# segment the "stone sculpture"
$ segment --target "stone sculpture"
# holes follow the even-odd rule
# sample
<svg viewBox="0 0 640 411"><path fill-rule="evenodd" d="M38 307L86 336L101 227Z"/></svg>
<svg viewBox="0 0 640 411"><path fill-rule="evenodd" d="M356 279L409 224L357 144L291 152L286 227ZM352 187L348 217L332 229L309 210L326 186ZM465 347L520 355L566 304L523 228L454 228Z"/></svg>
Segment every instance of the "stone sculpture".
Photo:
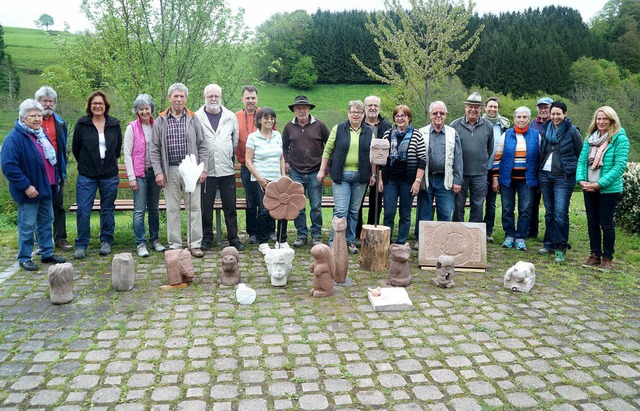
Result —
<svg viewBox="0 0 640 411"><path fill-rule="evenodd" d="M236 290L236 298L239 303L243 305L248 305L252 304L255 300L257 296L256 291L242 283L240 283Z"/></svg>
<svg viewBox="0 0 640 411"><path fill-rule="evenodd" d="M370 151L370 156L371 162L375 164L380 165L386 166L389 153L390 145L389 140L375 138L371 140Z"/></svg>
<svg viewBox="0 0 640 411"><path fill-rule="evenodd" d="M299 213L306 205L306 198L304 195L304 188L301 183L295 182L286 176L282 176L275 181L268 184L265 190L265 194L263 200L264 207L268 210L271 217L275 220L280 220L284 219L290 221L298 217Z"/></svg>
<svg viewBox="0 0 640 411"><path fill-rule="evenodd" d="M455 274L454 257L447 255L440 255L437 260L436 265L436 278L433 278L432 281L436 286L444 288L450 288L454 286L454 276Z"/></svg>
<svg viewBox="0 0 640 411"><path fill-rule="evenodd" d="M204 168L204 163L198 163L194 154L186 155L177 169L182 177L185 184L185 191L189 193L193 193L196 188L198 180Z"/></svg>
<svg viewBox="0 0 640 411"><path fill-rule="evenodd" d="M535 284L535 268L533 264L528 262L519 261L505 273L503 285L513 291L524 292L528 293Z"/></svg>
<svg viewBox="0 0 640 411"><path fill-rule="evenodd" d="M239 253L237 249L231 245L222 249L220 262L222 270L220 278L220 283L224 285L231 286L240 283L241 277L239 266Z"/></svg>
<svg viewBox="0 0 640 411"><path fill-rule="evenodd" d="M281 249L273 249L268 251L264 258L267 265L267 269L273 286L285 286L287 283L288 275L292 268L292 264L295 254L295 250L288 248L283 248Z"/></svg>
<svg viewBox="0 0 640 411"><path fill-rule="evenodd" d="M347 278L348 271L349 257L346 239L346 234L347 222L345 217L338 218L334 216L332 222L332 227L334 232L333 241L331 247L335 269L333 274L333 278L336 283L345 283Z"/></svg>
<svg viewBox="0 0 640 411"><path fill-rule="evenodd" d="M132 289L134 285L135 272L134 269L134 261L131 253L122 253L114 255L112 262L112 282L113 288L117 291L128 291Z"/></svg>
<svg viewBox="0 0 640 411"><path fill-rule="evenodd" d="M194 277L194 269L191 254L187 249L179 249L177 250L167 250L165 253L165 260L167 272L168 284L172 286L192 282Z"/></svg>
<svg viewBox="0 0 640 411"><path fill-rule="evenodd" d="M390 268L387 283L394 286L405 287L411 284L412 280L412 276L409 265L408 260L410 256L410 247L408 243L406 244L391 244L390 248Z"/></svg>
<svg viewBox="0 0 640 411"><path fill-rule="evenodd" d="M374 289L369 288L368 298L375 312L376 311L397 311L413 309L413 304L405 288L401 287L382 288L378 287Z"/></svg>
<svg viewBox="0 0 640 411"><path fill-rule="evenodd" d="M319 244L312 247L311 252L315 262L310 265L309 270L314 274L313 283L313 287L310 291L310 295L314 297L327 297L333 295L334 278L335 264L331 250L326 244Z"/></svg>
<svg viewBox="0 0 640 411"><path fill-rule="evenodd" d="M48 272L50 287L50 299L53 304L65 304L71 302L73 299L73 281L74 269L71 263L64 263L62 264L56 264L49 267Z"/></svg>

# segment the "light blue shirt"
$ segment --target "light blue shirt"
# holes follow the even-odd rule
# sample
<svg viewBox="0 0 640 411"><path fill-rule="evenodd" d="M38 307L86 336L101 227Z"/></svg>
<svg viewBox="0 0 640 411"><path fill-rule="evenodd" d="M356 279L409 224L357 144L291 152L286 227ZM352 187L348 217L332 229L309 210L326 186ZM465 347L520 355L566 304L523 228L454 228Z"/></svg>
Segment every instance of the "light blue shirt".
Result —
<svg viewBox="0 0 640 411"><path fill-rule="evenodd" d="M283 151L282 137L278 131L272 130L271 140L267 140L261 133L259 129L248 136L245 148L254 150L253 164L260 176L270 181L274 181L281 177L280 161ZM251 175L251 181L256 181L255 176Z"/></svg>

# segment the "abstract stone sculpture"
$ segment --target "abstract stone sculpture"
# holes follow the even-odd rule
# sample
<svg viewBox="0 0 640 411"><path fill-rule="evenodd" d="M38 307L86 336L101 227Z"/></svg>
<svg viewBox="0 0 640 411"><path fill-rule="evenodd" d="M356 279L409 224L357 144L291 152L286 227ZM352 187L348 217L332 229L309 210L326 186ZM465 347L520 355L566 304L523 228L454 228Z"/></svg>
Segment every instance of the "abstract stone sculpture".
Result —
<svg viewBox="0 0 640 411"><path fill-rule="evenodd" d="M71 263L64 263L62 264L56 264L49 267L48 272L50 287L50 299L53 304L65 304L71 302L73 299L73 281L74 269Z"/></svg>
<svg viewBox="0 0 640 411"><path fill-rule="evenodd" d="M242 283L240 283L236 290L236 298L239 303L244 305L248 305L252 304L255 300L257 295L256 291Z"/></svg>
<svg viewBox="0 0 640 411"><path fill-rule="evenodd" d="M268 184L265 190L265 194L263 200L264 207L268 210L272 218L276 220L293 220L298 217L299 213L306 205L306 198L304 195L304 188L301 183L295 182L286 176L282 176L275 181Z"/></svg>
<svg viewBox="0 0 640 411"><path fill-rule="evenodd" d="M188 250L179 249L177 250L169 250L165 252L165 260L167 272L168 284L171 285L175 285L192 282L194 277L194 269L191 254Z"/></svg>
<svg viewBox="0 0 640 411"><path fill-rule="evenodd" d="M335 264L334 263L333 256L330 248L324 244L319 244L312 247L311 252L315 262L310 265L309 270L314 274L313 283L313 287L310 291L310 295L314 297L327 297L333 294Z"/></svg>
<svg viewBox="0 0 640 411"><path fill-rule="evenodd" d="M519 261L505 273L503 285L513 291L525 292L528 293L535 284L535 268L532 263Z"/></svg>
<svg viewBox="0 0 640 411"><path fill-rule="evenodd" d="M331 249L335 266L335 270L333 274L333 278L336 283L345 283L347 277L348 271L349 255L346 240L346 234L347 222L345 217L341 217L339 218L334 216L332 222L332 226L334 233Z"/></svg>
<svg viewBox="0 0 640 411"><path fill-rule="evenodd" d="M135 272L134 269L134 261L131 253L122 253L114 255L112 262L112 282L113 288L117 291L128 291L132 289L134 285Z"/></svg>
<svg viewBox="0 0 640 411"><path fill-rule="evenodd" d="M231 286L240 283L241 276L238 263L239 261L239 253L237 249L231 245L222 249L220 262L222 270L220 279L220 283L224 285Z"/></svg>
<svg viewBox="0 0 640 411"><path fill-rule="evenodd" d="M454 276L455 274L454 259L452 256L444 255L440 255L437 260L436 265L436 278L433 278L432 281L436 286L444 288L450 288L454 286Z"/></svg>
<svg viewBox="0 0 640 411"><path fill-rule="evenodd" d="M388 284L399 287L405 287L411 284L412 280L412 276L409 265L408 260L410 256L410 247L408 243L406 244L392 244L390 247L390 269L387 281Z"/></svg>
<svg viewBox="0 0 640 411"><path fill-rule="evenodd" d="M370 151L370 158L372 163L379 165L383 165L383 166L387 164L387 159L389 154L390 144L388 139L381 139L375 138L371 140Z"/></svg>
<svg viewBox="0 0 640 411"><path fill-rule="evenodd" d="M271 284L274 286L285 286L287 283L288 275L292 268L292 264L295 254L295 250L288 248L283 248L281 249L273 249L268 251L264 258L267 265L267 269L271 279Z"/></svg>
<svg viewBox="0 0 640 411"><path fill-rule="evenodd" d="M195 190L197 185L198 180L203 170L204 166L203 162L198 164L196 158L194 154L186 155L177 169L182 177L185 184L185 191L192 194Z"/></svg>
<svg viewBox="0 0 640 411"><path fill-rule="evenodd" d="M368 298L375 312L376 311L397 311L413 309L413 304L409 297L405 288L399 287L381 288L379 287L375 289L369 289Z"/></svg>

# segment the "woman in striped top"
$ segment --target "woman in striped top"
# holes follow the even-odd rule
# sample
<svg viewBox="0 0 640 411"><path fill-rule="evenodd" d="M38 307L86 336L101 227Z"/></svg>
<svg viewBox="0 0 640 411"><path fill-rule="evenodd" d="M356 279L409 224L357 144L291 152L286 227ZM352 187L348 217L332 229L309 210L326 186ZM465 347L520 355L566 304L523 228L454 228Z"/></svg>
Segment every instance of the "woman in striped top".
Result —
<svg viewBox="0 0 640 411"><path fill-rule="evenodd" d="M531 112L529 108L523 106L514 110L514 126L506 131L502 136L496 148L493 166L493 180L492 187L495 193L500 190L502 201L502 223L505 234L505 240L501 245L505 248L511 248L515 246L516 250L526 251L526 240L530 220L533 191L538 185L537 173L539 166L539 154L540 138L539 133L529 127ZM518 197L518 211L517 228L514 215L516 193Z"/></svg>

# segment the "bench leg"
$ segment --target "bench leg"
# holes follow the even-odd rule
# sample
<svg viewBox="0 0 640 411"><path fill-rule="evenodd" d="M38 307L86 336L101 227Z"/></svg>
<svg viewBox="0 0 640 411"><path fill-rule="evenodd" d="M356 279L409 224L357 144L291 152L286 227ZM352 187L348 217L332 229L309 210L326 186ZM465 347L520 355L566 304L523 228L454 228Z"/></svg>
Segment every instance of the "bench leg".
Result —
<svg viewBox="0 0 640 411"><path fill-rule="evenodd" d="M221 224L221 210L217 209L216 211L215 209L216 221L216 242L218 246L221 246L222 242L221 237L222 233Z"/></svg>

